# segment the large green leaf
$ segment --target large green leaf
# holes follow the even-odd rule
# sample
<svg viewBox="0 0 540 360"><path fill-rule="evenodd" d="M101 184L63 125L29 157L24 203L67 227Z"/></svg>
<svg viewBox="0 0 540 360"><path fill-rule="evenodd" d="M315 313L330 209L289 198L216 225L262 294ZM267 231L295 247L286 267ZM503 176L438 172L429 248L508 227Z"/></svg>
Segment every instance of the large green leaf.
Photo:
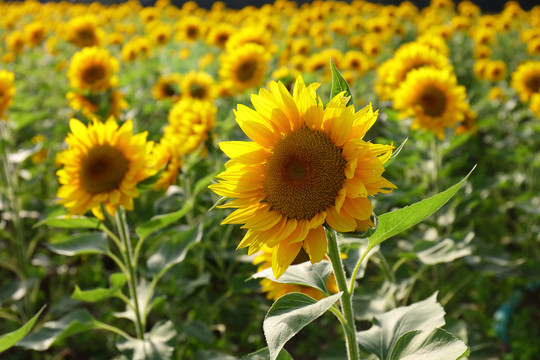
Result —
<svg viewBox="0 0 540 360"><path fill-rule="evenodd" d="M81 301L90 302L96 302L107 299L112 297L116 297L121 295L121 288L126 284L127 280L126 276L122 273L115 273L110 276L110 280L111 288L98 288L90 290L81 290L77 284L72 295L72 299Z"/></svg>
<svg viewBox="0 0 540 360"><path fill-rule="evenodd" d="M133 338L127 339L122 337L116 344L117 348L125 354L130 360L152 360L171 359L174 349L169 343L176 336L176 332L174 326L170 320L166 322L159 322L155 324L151 331L144 335L144 340Z"/></svg>
<svg viewBox="0 0 540 360"><path fill-rule="evenodd" d="M368 251L385 240L419 223L439 209L454 196L474 170L474 167L465 178L455 185L444 191L438 194L411 205L379 216L378 219L378 225L375 231L369 238L369 242Z"/></svg>
<svg viewBox="0 0 540 360"><path fill-rule="evenodd" d="M28 334L28 332L32 329L40 315L46 307L44 305L31 319L18 329L14 331L4 335L0 336L0 353L10 348L16 344Z"/></svg>
<svg viewBox="0 0 540 360"><path fill-rule="evenodd" d="M264 348L255 352L242 357L240 360L265 360L269 359L270 355L268 348ZM278 356L277 356L276 360L294 360L291 356L285 349L281 349Z"/></svg>
<svg viewBox="0 0 540 360"><path fill-rule="evenodd" d="M182 208L178 211L167 214L154 216L152 219L142 224L136 228L136 232L141 240L147 237L151 234L171 224L176 222L186 215L190 208L190 204L186 202Z"/></svg>
<svg viewBox="0 0 540 360"><path fill-rule="evenodd" d="M389 166L397 157L401 151L408 140L408 137L395 149L390 157L383 165L385 168Z"/></svg>
<svg viewBox="0 0 540 360"><path fill-rule="evenodd" d="M297 293L293 293L287 294L278 299L272 306L268 312L263 323L263 330L267 342L270 355L270 360L276 360L285 343L303 328L327 311L341 297L342 292L317 301L305 294Z"/></svg>
<svg viewBox="0 0 540 360"><path fill-rule="evenodd" d="M46 322L41 329L31 334L19 342L18 346L28 349L40 351L46 350L55 342L59 340L88 330L100 328L100 323L95 319L85 310L77 310L70 313L59 320Z"/></svg>
<svg viewBox="0 0 540 360"><path fill-rule="evenodd" d="M289 266L287 270L277 281L274 276L271 268L260 271L252 276L254 278L267 278L275 282L282 283L287 283L312 287L317 289L325 293L329 293L326 284L328 277L332 272L331 264L327 261L322 261L318 263L312 264L308 261L303 263Z"/></svg>
<svg viewBox="0 0 540 360"><path fill-rule="evenodd" d="M423 331L411 331L403 335L398 341L393 349L389 359L392 360L454 360L458 359L462 356L468 354L467 346L460 340L443 329L438 328L433 330Z"/></svg>
<svg viewBox="0 0 540 360"><path fill-rule="evenodd" d="M397 308L383 314L374 316L374 324L370 329L363 331L357 332L357 340L359 344L382 360L390 360L397 343L401 337L412 331L430 331L445 325L444 316L445 313L442 307L436 300L436 293L427 299L409 306ZM408 343L404 340L404 344Z"/></svg>
<svg viewBox="0 0 540 360"><path fill-rule="evenodd" d="M344 97L350 97L347 103L347 107L348 106L353 104L352 96L350 88L348 84L339 71L335 65L332 58L330 60L330 65L332 77L331 97L332 99L337 95L345 91Z"/></svg>
<svg viewBox="0 0 540 360"><path fill-rule="evenodd" d="M81 216L76 216L66 217L66 215L60 215L47 218L35 224L34 227L37 227L43 225L47 225L52 227L70 229L79 229L83 228L98 229L102 229L103 225L100 220L96 218L92 218Z"/></svg>
<svg viewBox="0 0 540 360"><path fill-rule="evenodd" d="M162 275L174 265L183 261L186 255L188 250L202 239L203 229L202 222L200 224L178 234L174 237L164 243L147 261L148 269L153 273Z"/></svg>
<svg viewBox="0 0 540 360"><path fill-rule="evenodd" d="M71 237L68 240L54 243L46 243L45 246L55 253L66 256L74 256L84 254L106 254L108 247L108 243L106 235L103 233L86 233Z"/></svg>

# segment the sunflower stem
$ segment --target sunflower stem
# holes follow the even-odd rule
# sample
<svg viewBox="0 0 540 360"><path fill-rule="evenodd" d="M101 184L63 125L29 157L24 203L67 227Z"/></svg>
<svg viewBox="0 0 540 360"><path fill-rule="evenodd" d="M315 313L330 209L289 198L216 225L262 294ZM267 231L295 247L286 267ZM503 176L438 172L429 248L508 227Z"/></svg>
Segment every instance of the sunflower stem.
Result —
<svg viewBox="0 0 540 360"><path fill-rule="evenodd" d="M137 338L143 339L145 333L139 305L137 290L137 281L135 268L133 262L133 254L128 225L126 219L124 208L119 207L115 215L119 235L123 246L121 250L124 261L129 274L128 279L128 285L131 298L133 302L133 306L135 314Z"/></svg>
<svg viewBox="0 0 540 360"><path fill-rule="evenodd" d="M338 244L336 231L332 229L328 229L328 256L330 259L335 276L339 291L343 292L340 302L344 320L342 323L346 338L348 356L348 360L360 360L358 345L356 339L356 331L353 308L352 305L352 294L349 290Z"/></svg>

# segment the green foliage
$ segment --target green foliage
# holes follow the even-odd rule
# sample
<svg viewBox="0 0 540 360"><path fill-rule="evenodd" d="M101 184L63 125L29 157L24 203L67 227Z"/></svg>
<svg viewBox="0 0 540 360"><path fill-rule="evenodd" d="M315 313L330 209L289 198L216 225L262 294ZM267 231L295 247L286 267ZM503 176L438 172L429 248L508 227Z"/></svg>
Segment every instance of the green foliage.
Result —
<svg viewBox="0 0 540 360"><path fill-rule="evenodd" d="M444 311L440 304L436 302L436 293L420 302L404 307L400 307L380 315L375 316L373 326L368 330L357 332L357 340L365 349L374 354L381 360L414 359L457 359L467 351L465 344L448 333L438 328L444 325Z"/></svg>
<svg viewBox="0 0 540 360"><path fill-rule="evenodd" d="M0 354L16 344L22 339L31 331L35 324L37 320L45 308L44 306L26 323L18 329L14 331L4 335L0 336Z"/></svg>
<svg viewBox="0 0 540 360"><path fill-rule="evenodd" d="M342 293L335 294L318 301L304 294L298 293L291 293L283 296L274 303L266 315L263 325L264 332L270 355L270 360L276 360L281 350L285 344L289 340L303 328L328 310L341 297Z"/></svg>
<svg viewBox="0 0 540 360"><path fill-rule="evenodd" d="M353 105L352 95L351 90L348 84L339 71L335 65L333 60L331 57L330 62L330 66L332 77L331 98L333 98L340 93L344 93L343 96L345 97L349 97L349 99L346 106Z"/></svg>

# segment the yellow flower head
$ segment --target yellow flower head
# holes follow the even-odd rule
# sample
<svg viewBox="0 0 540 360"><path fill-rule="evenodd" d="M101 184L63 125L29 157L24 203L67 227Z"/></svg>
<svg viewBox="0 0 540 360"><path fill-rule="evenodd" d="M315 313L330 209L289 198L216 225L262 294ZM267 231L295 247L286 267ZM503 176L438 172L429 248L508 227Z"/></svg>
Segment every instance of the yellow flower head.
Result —
<svg viewBox="0 0 540 360"><path fill-rule="evenodd" d="M202 100L212 100L214 97L214 89L215 85L214 78L209 74L205 72L197 72L192 70L183 76L180 83L180 89L182 97L191 98Z"/></svg>
<svg viewBox="0 0 540 360"><path fill-rule="evenodd" d="M439 69L447 68L451 66L448 58L437 51L421 43L414 42L403 45L395 52L394 57L386 61L379 66L377 70L377 81L375 84L375 90L380 97L384 100L392 99L392 94L399 85L406 77L409 71L423 67L430 66Z"/></svg>
<svg viewBox="0 0 540 360"><path fill-rule="evenodd" d="M169 98L175 102L180 94L179 92L181 80L181 76L177 73L171 73L173 74L164 75L159 77L156 83L152 88L152 95L155 100L161 100Z"/></svg>
<svg viewBox="0 0 540 360"><path fill-rule="evenodd" d="M419 69L413 70L408 74L406 79L400 84L393 97L393 107L400 112L400 117L413 117L413 129L421 128L433 131L439 138L444 139L445 127L452 127L463 120L466 112L469 108L466 98L465 86L458 86L455 74L449 69L440 70L430 67L424 67Z"/></svg>
<svg viewBox="0 0 540 360"><path fill-rule="evenodd" d="M162 46L167 44L169 41L171 37L172 32L172 28L169 26L164 24L160 24L156 26L150 31L149 37L152 40L154 44Z"/></svg>
<svg viewBox="0 0 540 360"><path fill-rule="evenodd" d="M40 45L44 41L46 34L46 30L43 23L40 21L35 21L25 26L23 30L26 38L26 42L30 47L34 47Z"/></svg>
<svg viewBox="0 0 540 360"><path fill-rule="evenodd" d="M147 131L133 136L133 124L131 120L127 121L119 128L115 118L110 118L106 123L95 121L87 127L75 118L70 120L71 133L67 135L66 142L69 147L57 156L57 160L63 168L56 172L61 185L58 191L59 203L64 205L71 215L81 215L91 210L97 218L104 218L99 205L104 204L106 211L113 216L119 205L128 210L133 210L133 198L140 196L136 185L146 178L154 174L155 170L148 166L153 143L146 141Z"/></svg>
<svg viewBox="0 0 540 360"><path fill-rule="evenodd" d="M76 53L71 60L67 74L72 87L79 90L101 91L106 90L117 85L118 81L117 73L119 67L119 63L117 59L110 55L109 51L105 49L96 47L87 47Z"/></svg>
<svg viewBox="0 0 540 360"><path fill-rule="evenodd" d="M294 292L297 292L305 294L317 300L320 300L326 296L324 293L317 289L307 286L292 284L286 284L273 281L267 278L265 278L260 281L260 285L262 286L262 291L266 293L267 298L274 301L286 294ZM272 263L273 249L267 246L263 246L260 253L253 259L253 264L258 266L257 270L261 271L271 267ZM329 291L336 294L338 291L337 284L333 273L328 277L326 285ZM292 264L298 264L309 260L309 256L302 248Z"/></svg>
<svg viewBox="0 0 540 360"><path fill-rule="evenodd" d="M94 15L86 15L74 18L67 23L66 34L66 39L70 42L82 48L101 45L104 34L103 30L99 26L97 17Z"/></svg>
<svg viewBox="0 0 540 360"><path fill-rule="evenodd" d="M128 106L127 102L125 101L123 93L117 90L114 90L109 92L90 94L86 96L77 92L71 91L66 94L66 98L70 107L76 111L81 111L84 116L88 119L95 120L100 120L103 116L106 118L110 117L119 118L122 110L127 108ZM103 112L102 115L98 113Z"/></svg>
<svg viewBox="0 0 540 360"><path fill-rule="evenodd" d="M12 32L7 36L6 41L7 49L11 52L17 54L21 53L24 49L25 44L23 32L19 31L20 30L16 30Z"/></svg>
<svg viewBox="0 0 540 360"><path fill-rule="evenodd" d="M158 190L166 191L170 185L175 184L182 165L183 163L180 151L181 147L177 139L169 137L162 137L159 143L155 144L152 155L156 162L156 170L158 171L165 167L160 177L151 189Z"/></svg>
<svg viewBox="0 0 540 360"><path fill-rule="evenodd" d="M224 53L221 58L221 65L219 70L219 74L221 78L232 82L238 91L243 91L252 88L261 84L263 80L268 67L269 55L262 46L250 43L242 46L229 52Z"/></svg>
<svg viewBox="0 0 540 360"><path fill-rule="evenodd" d="M191 98L184 98L175 103L169 112L168 119L169 124L164 131L166 137L175 138L180 148L180 152L183 154L194 152L208 137L208 133L215 125L217 109L210 101L203 101Z"/></svg>
<svg viewBox="0 0 540 360"><path fill-rule="evenodd" d="M316 93L319 84L305 85L300 75L296 81L292 96L282 83L271 82L270 91L264 89L251 97L255 110L240 104L235 112L237 124L253 142L234 141L220 142L220 148L232 159L227 162L225 171L218 175L219 183L209 186L218 195L236 199L220 207L236 209L221 224L245 224L241 227L249 229L237 248L249 247L249 254L254 254L266 245L273 249L272 268L276 279L281 276L303 248L313 263L321 261L325 255L327 246L324 222L339 232L364 231L372 225L372 207L368 196L390 192L396 187L382 176L384 169L383 165L391 155L393 146L373 144L362 139L378 117L369 106L355 113L354 106L347 106L342 94L337 95L325 107Z"/></svg>
<svg viewBox="0 0 540 360"><path fill-rule="evenodd" d="M511 86L516 90L519 95L522 102L526 102L530 100L533 94L540 93L540 61L528 61L519 65L516 70L512 75Z"/></svg>
<svg viewBox="0 0 540 360"><path fill-rule="evenodd" d="M227 42L231 35L235 32L235 27L227 23L219 23L216 25L211 27L206 38L206 42L210 45L216 46L222 49L225 48Z"/></svg>
<svg viewBox="0 0 540 360"><path fill-rule="evenodd" d="M16 91L14 84L14 73L6 70L0 70L0 119L6 120L7 118L5 112L12 103L14 95L15 95Z"/></svg>
<svg viewBox="0 0 540 360"><path fill-rule="evenodd" d="M256 44L262 46L267 52L272 53L277 49L272 40L271 34L262 27L260 26L249 26L241 29L232 34L231 35L226 44L226 50L229 52L233 51L247 44Z"/></svg>
<svg viewBox="0 0 540 360"><path fill-rule="evenodd" d="M196 16L188 16L181 19L177 22L176 29L175 41L183 41L194 42L205 35L206 31L206 26L202 19Z"/></svg>
<svg viewBox="0 0 540 360"><path fill-rule="evenodd" d="M484 76L486 80L494 82L496 81L500 81L505 79L507 74L507 68L505 62L501 60L490 60L486 63L486 67L484 71Z"/></svg>
<svg viewBox="0 0 540 360"><path fill-rule="evenodd" d="M534 93L531 98L530 105L529 103L529 108L534 115L538 118L540 119L540 93Z"/></svg>

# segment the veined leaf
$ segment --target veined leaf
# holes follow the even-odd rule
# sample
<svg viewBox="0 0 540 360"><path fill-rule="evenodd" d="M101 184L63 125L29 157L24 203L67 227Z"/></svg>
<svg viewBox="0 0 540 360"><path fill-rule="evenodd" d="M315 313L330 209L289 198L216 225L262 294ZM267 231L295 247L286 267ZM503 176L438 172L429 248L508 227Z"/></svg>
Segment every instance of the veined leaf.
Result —
<svg viewBox="0 0 540 360"><path fill-rule="evenodd" d="M369 245L367 251L371 250L375 246L387 239L419 223L439 209L454 196L474 170L475 166L467 176L457 184L438 194L411 205L404 208L380 215L378 218L379 223L374 233L369 238Z"/></svg>
<svg viewBox="0 0 540 360"><path fill-rule="evenodd" d="M66 215L59 216L54 216L43 220L35 224L33 227L37 227L43 225L48 225L52 227L68 229L78 229L82 228L97 229L102 229L103 226L100 220L96 218L92 218L81 216L76 216L66 217Z"/></svg>
<svg viewBox="0 0 540 360"><path fill-rule="evenodd" d="M443 329L438 328L433 330L423 331L412 331L405 334L398 340L388 360L456 360L463 356L468 354L468 348L463 342Z"/></svg>
<svg viewBox="0 0 540 360"><path fill-rule="evenodd" d="M122 273L115 273L110 276L111 288L98 288L84 291L80 289L78 285L76 285L75 290L72 295L72 299L77 300L88 302L96 302L110 298L119 296L121 293L121 288L126 284L127 280L126 276Z"/></svg>
<svg viewBox="0 0 540 360"><path fill-rule="evenodd" d="M44 305L30 320L18 329L14 331L4 335L0 336L0 353L10 348L16 344L27 335L30 330L32 329L40 315L46 307Z"/></svg>
<svg viewBox="0 0 540 360"><path fill-rule="evenodd" d="M144 339L145 340L132 338L128 339L122 338L118 341L116 345L129 359L136 360L152 360L171 359L173 354L174 348L168 344L171 339L175 338L176 334L175 328L171 321L166 322L159 322L155 324L151 331L145 334Z"/></svg>
<svg viewBox="0 0 540 360"><path fill-rule="evenodd" d="M289 266L285 273L278 279L276 281L271 268L263 270L251 276L256 279L259 278L267 278L275 282L282 283L287 283L312 287L317 289L325 293L329 293L326 284L328 277L332 272L331 264L327 261L322 261L313 265L309 261L303 263Z"/></svg>
<svg viewBox="0 0 540 360"><path fill-rule="evenodd" d="M72 256L84 254L104 254L107 252L108 244L107 238L104 233L99 233L89 233L77 235L70 238L68 240L54 243L46 243L45 246L55 253L66 256Z"/></svg>
<svg viewBox="0 0 540 360"><path fill-rule="evenodd" d="M330 65L332 77L331 98L333 98L340 93L345 92L344 97L350 97L347 103L347 107L348 106L353 104L352 96L350 88L348 84L339 71L335 65L332 58L330 60Z"/></svg>
<svg viewBox="0 0 540 360"><path fill-rule="evenodd" d="M148 269L153 273L162 275L173 266L183 261L188 251L191 247L202 239L203 229L202 222L200 224L178 234L174 237L163 244L147 261Z"/></svg>
<svg viewBox="0 0 540 360"><path fill-rule="evenodd" d="M152 219L144 223L139 226L135 230L139 237L141 241L148 236L153 233L181 219L189 211L190 207L189 203L186 202L182 208L178 211L167 214L159 215L152 217Z"/></svg>
<svg viewBox="0 0 540 360"><path fill-rule="evenodd" d="M408 137L395 149L390 157L383 165L385 168L389 166L397 157L401 151L408 140Z"/></svg>
<svg viewBox="0 0 540 360"><path fill-rule="evenodd" d="M283 296L274 303L268 312L263 323L263 330L267 342L270 355L270 360L276 360L284 344L303 328L323 314L342 296L342 292L317 301L307 295L299 293L290 293Z"/></svg>
<svg viewBox="0 0 540 360"><path fill-rule="evenodd" d="M269 359L270 355L268 348L264 348L255 352L242 357L240 360L265 360ZM285 349L281 349L278 356L277 356L276 360L294 360L291 356Z"/></svg>
<svg viewBox="0 0 540 360"><path fill-rule="evenodd" d="M357 340L359 344L382 360L387 360L394 359L392 355L394 351L398 352L405 348L407 344L413 342L412 337L416 336L421 332L425 331L429 332L444 325L444 311L442 307L436 300L436 292L432 296L425 300L405 307L400 307L374 317L374 324L370 329L363 331L357 333ZM410 332L419 332L411 336ZM421 343L422 335L417 340ZM403 336L407 336L404 340L400 340ZM400 347L397 347L398 342Z"/></svg>

